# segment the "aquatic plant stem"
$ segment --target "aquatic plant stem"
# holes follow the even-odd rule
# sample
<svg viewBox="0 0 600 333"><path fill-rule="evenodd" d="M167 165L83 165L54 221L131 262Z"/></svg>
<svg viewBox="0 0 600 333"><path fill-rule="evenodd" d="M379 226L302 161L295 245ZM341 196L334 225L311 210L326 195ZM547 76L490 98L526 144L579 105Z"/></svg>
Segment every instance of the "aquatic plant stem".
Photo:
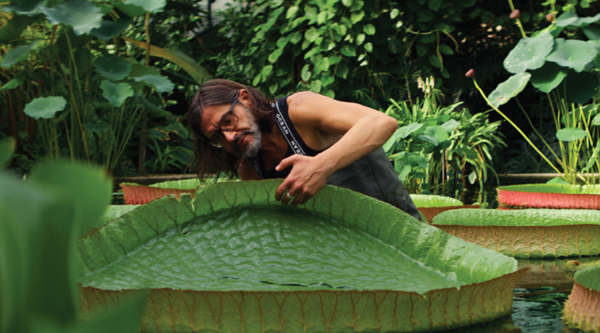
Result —
<svg viewBox="0 0 600 333"><path fill-rule="evenodd" d="M554 156L558 161L559 157L557 155L547 142L543 137L536 129L527 113L517 98L514 99L528 121L532 129Z"/></svg>
<svg viewBox="0 0 600 333"><path fill-rule="evenodd" d="M488 104L514 127L523 137L540 156L558 173L561 173L547 157L536 147L522 131L515 123L496 107L491 103L474 78L473 77L473 81L476 88L480 93Z"/></svg>
<svg viewBox="0 0 600 333"><path fill-rule="evenodd" d="M521 22L519 18L515 18L516 24L519 28L523 37L526 38L527 36L524 30ZM511 11L515 11L515 8L513 3L512 0L508 0L511 10Z"/></svg>

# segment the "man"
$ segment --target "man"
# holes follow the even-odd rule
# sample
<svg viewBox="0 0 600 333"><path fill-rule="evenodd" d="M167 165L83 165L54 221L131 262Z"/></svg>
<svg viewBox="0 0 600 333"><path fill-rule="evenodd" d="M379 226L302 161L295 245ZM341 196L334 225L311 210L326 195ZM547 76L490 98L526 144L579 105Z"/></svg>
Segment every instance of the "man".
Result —
<svg viewBox="0 0 600 333"><path fill-rule="evenodd" d="M200 178L215 172L224 172L232 176L240 176L242 180L274 178L286 178L276 191L276 200L294 206L305 203L316 194L326 183L348 188L371 196L391 204L420 219L419 213L398 178L381 146L387 141L397 128L396 120L380 112L355 103L340 102L322 95L310 92L299 92L270 103L262 93L251 87L223 79L214 79L205 83L193 99L189 109L189 118L195 137L196 155Z"/></svg>

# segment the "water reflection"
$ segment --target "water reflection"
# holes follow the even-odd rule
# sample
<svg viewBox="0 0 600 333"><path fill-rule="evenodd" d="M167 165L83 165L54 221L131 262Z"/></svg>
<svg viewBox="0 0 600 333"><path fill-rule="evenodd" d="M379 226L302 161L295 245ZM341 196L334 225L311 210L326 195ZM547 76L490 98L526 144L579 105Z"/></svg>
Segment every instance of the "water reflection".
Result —
<svg viewBox="0 0 600 333"><path fill-rule="evenodd" d="M569 328L562 322L562 312L564 305L573 287L573 280L561 269L568 260L577 260L581 263L585 263L598 260L600 257L588 257L586 258L552 259L535 260L531 259L519 259L519 268L529 267L530 271L521 280L514 292L512 314L486 324L472 326L450 331L450 332L481 333L548 333L564 332L573 333L581 331Z"/></svg>

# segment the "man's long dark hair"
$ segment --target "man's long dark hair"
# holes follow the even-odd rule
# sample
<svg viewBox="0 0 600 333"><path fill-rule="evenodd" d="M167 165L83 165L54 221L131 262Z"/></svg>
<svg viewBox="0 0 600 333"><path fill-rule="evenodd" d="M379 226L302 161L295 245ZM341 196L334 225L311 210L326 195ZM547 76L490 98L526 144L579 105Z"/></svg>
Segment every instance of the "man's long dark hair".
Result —
<svg viewBox="0 0 600 333"><path fill-rule="evenodd" d="M193 134L192 140L194 148L199 179L204 180L208 175L224 173L230 177L239 177L239 167L241 162L244 162L244 158L227 153L224 149L217 148L211 145L209 141L202 132L202 115L205 107L212 105L221 105L233 103L241 89L245 89L250 96L251 102L250 111L254 116L261 132L271 132L274 122L273 113L273 109L270 102L263 93L252 87L246 86L236 82L222 79L214 79L208 81L202 85L200 89L193 98L188 111L188 115L190 124Z"/></svg>

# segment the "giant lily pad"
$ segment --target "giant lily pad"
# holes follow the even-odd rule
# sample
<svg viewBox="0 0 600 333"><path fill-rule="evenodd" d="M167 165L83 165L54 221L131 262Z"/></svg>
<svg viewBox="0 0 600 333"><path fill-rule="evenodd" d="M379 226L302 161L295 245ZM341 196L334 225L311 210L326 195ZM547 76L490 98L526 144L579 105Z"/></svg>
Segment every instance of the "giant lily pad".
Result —
<svg viewBox="0 0 600 333"><path fill-rule="evenodd" d="M543 66L545 61L545 57L551 52L554 44L554 39L549 33L545 33L536 37L531 37L521 38L513 50L511 50L504 62L504 66L507 71L514 74L520 73L529 70L537 69Z"/></svg>
<svg viewBox="0 0 600 333"><path fill-rule="evenodd" d="M515 185L498 187L498 200L501 205L510 207L521 208L552 208L575 209L600 209L600 185L593 185L583 186L564 184L527 184L523 185Z"/></svg>
<svg viewBox="0 0 600 333"><path fill-rule="evenodd" d="M575 274L575 282L573 290L565 304L564 313L564 319L567 324L586 332L600 332L600 316L597 315L600 313L600 278L600 266L596 266L581 271Z"/></svg>
<svg viewBox="0 0 600 333"><path fill-rule="evenodd" d="M432 223L448 233L487 248L518 258L553 258L560 257L600 255L600 212L593 210L563 210L543 209L505 210L477 209L464 210L460 209L445 212L438 215L433 219Z"/></svg>
<svg viewBox="0 0 600 333"><path fill-rule="evenodd" d="M466 242L420 222L391 205L346 189L326 186L304 206L292 208L274 200L278 180L225 183L207 185L195 193L195 198L184 194L179 200L169 196L149 203L113 221L96 233L80 241L80 254L87 272L80 281L84 287L81 307L90 313L136 293L141 289L151 289L150 302L142 320L142 331L247 331L251 332L354 331L428 331L452 328L486 321L506 315L511 310L512 290L525 271L517 271L516 260Z"/></svg>
<svg viewBox="0 0 600 333"><path fill-rule="evenodd" d="M480 205L465 205L459 200L449 197L434 195L429 195L411 194L410 196L420 213L423 220L429 222L438 214L445 211L456 209L465 209L480 208Z"/></svg>

